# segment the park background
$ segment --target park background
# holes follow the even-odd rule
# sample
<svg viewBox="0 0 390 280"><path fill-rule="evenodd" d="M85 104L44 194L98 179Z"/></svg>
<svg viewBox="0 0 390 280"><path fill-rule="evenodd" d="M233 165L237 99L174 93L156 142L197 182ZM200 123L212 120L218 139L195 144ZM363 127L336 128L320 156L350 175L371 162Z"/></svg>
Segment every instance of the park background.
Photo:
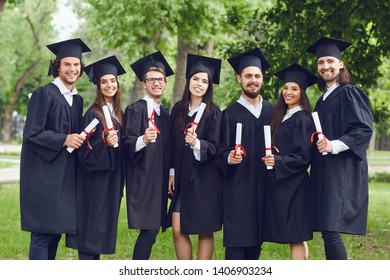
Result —
<svg viewBox="0 0 390 280"><path fill-rule="evenodd" d="M162 102L169 108L180 99L185 82L186 53L205 55L223 59L220 84L214 87L214 102L223 109L237 99L241 89L235 80L235 74L225 59L252 47L261 47L272 66L264 74L264 83L261 94L271 102L275 102L276 79L272 74L295 61L316 73L315 57L305 52L306 48L322 36L341 38L354 44L343 53L343 59L351 73L353 83L365 90L371 100L375 127L369 150L370 180L370 200L368 233L366 237L352 236L343 236L351 259L371 259L390 260L390 151L389 123L390 115L389 103L390 93L390 20L390 1L328 0L267 0L208 1L190 0L130 0L114 1L91 0L0 0L0 85L0 180L13 170L17 174L22 130L27 109L28 95L36 88L53 80L47 74L50 59L55 58L45 45L61 40L80 37L93 51L84 55L85 65L111 55L116 55L128 73L118 78L123 90L122 103L124 107L142 97L143 92L139 82L130 67L131 62L160 49L174 70L176 75L168 77L168 84ZM27 259L29 234L20 230L18 182L12 178L0 185L0 259ZM127 229L124 199L119 224L117 254L103 257L103 259L130 259L137 232ZM152 259L175 259L172 236L169 231L159 236L152 255ZM289 246L266 243L262 259L289 259ZM84 99L86 110L94 101L96 93L84 74L75 85ZM316 234L314 240L309 242L310 259L324 259L321 237ZM58 255L59 259L78 259L75 250L65 249L62 241ZM223 259L222 233L218 232L215 241L216 247L214 259ZM308 92L312 107L321 94L317 87L311 87Z"/></svg>

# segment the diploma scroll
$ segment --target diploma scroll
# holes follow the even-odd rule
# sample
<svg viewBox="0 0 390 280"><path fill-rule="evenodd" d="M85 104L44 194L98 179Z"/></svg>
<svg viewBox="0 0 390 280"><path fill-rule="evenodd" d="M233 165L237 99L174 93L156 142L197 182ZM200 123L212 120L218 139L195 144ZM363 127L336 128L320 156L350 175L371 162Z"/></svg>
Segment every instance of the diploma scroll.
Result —
<svg viewBox="0 0 390 280"><path fill-rule="evenodd" d="M242 123L237 123L236 126L236 140L235 142L236 146L235 153L240 154L241 150L242 133Z"/></svg>
<svg viewBox="0 0 390 280"><path fill-rule="evenodd" d="M90 134L92 130L96 127L99 122L100 121L95 118L88 124L88 125L80 134L80 135L85 137L89 134ZM67 150L70 153L72 153L74 149L75 148L68 147Z"/></svg>
<svg viewBox="0 0 390 280"><path fill-rule="evenodd" d="M108 130L110 131L114 129L111 117L108 106L106 105L105 105L102 107L106 123L107 127ZM119 147L118 146L118 143L116 143L112 146L115 148Z"/></svg>
<svg viewBox="0 0 390 280"><path fill-rule="evenodd" d="M317 112L312 112L312 115L314 122L316 130L316 134L318 134L318 138L321 139L325 138L324 137L322 130L322 129L318 114ZM329 154L326 152L321 153L324 155L325 155Z"/></svg>
<svg viewBox="0 0 390 280"><path fill-rule="evenodd" d="M267 155L272 154L271 139L271 129L269 125L265 125L264 127L264 131L265 149L265 154ZM266 165L267 169L269 170L274 169L272 168L274 167Z"/></svg>
<svg viewBox="0 0 390 280"><path fill-rule="evenodd" d="M153 104L153 100L151 99L147 99L147 110L148 120L149 128L155 127L154 126L153 122L154 120L154 115L153 111L154 109ZM156 142L156 139L154 139L150 141L152 142Z"/></svg>
<svg viewBox="0 0 390 280"><path fill-rule="evenodd" d="M196 130L197 126L199 123L206 107L206 104L203 102L201 102L200 106L194 120L195 128L194 126L194 131Z"/></svg>

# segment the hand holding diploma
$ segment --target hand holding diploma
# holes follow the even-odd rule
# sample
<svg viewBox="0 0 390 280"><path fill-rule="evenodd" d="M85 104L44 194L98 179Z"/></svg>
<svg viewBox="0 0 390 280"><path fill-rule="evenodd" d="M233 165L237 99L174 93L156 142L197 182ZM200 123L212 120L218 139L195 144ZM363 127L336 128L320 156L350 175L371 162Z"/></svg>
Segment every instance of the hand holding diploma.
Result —
<svg viewBox="0 0 390 280"><path fill-rule="evenodd" d="M105 105L102 107L106 123L107 127L107 129L109 132L109 134L113 134L114 133L114 129L112 121L110 111L109 113L109 109L107 105ZM113 146L114 148L118 147L118 142L116 142Z"/></svg>
<svg viewBox="0 0 390 280"><path fill-rule="evenodd" d="M192 147L194 147L196 143L197 139L197 134L195 133L195 129L193 128L188 128L187 131L187 135L186 133L185 140L186 144L188 144Z"/></svg>
<svg viewBox="0 0 390 280"><path fill-rule="evenodd" d="M73 145L71 144L67 145L68 137L71 135L68 135L65 145L68 146L67 151L70 153L72 153L74 149L80 147L80 146L85 139L87 135L91 133L92 130L96 127L99 122L95 117L91 122L79 135L79 137L73 137L73 141L74 141ZM79 145L75 144L79 142L77 139L82 140L81 144ZM72 135L74 135L73 133Z"/></svg>
<svg viewBox="0 0 390 280"><path fill-rule="evenodd" d="M327 150L331 151L331 148L330 141L327 140L322 131L322 129L318 114L317 112L312 112L312 115L316 130L316 132L312 135L311 142L313 142L313 135L316 134L318 135L319 141L316 142L319 151L322 152L323 156L329 154L325 151ZM328 149L329 147L330 145L330 150Z"/></svg>

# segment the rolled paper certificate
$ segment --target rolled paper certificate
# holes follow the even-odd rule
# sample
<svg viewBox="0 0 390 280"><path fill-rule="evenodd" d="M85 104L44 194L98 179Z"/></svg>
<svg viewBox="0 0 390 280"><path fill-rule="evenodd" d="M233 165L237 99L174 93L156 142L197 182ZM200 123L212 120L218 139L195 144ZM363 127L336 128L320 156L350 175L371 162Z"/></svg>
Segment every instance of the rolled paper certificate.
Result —
<svg viewBox="0 0 390 280"><path fill-rule="evenodd" d="M103 111L107 127L108 130L110 131L114 129L111 117L108 106L107 105L103 105L105 106L102 106ZM115 148L118 147L118 143L115 143L113 147Z"/></svg>
<svg viewBox="0 0 390 280"><path fill-rule="evenodd" d="M269 125L265 125L264 127L264 131L265 149L265 154L267 155L272 154L271 139L271 130ZM273 169L273 167L268 165L266 166L268 170Z"/></svg>
<svg viewBox="0 0 390 280"><path fill-rule="evenodd" d="M236 148L236 153L239 154L240 154L241 150L242 131L242 123L237 123L236 126L236 142L235 140Z"/></svg>
<svg viewBox="0 0 390 280"><path fill-rule="evenodd" d="M322 129L318 114L317 112L312 112L312 115L314 122L316 130L317 135L318 133L318 138L321 139L325 138L324 137L322 130ZM329 154L326 152L321 153L324 155L325 155Z"/></svg>
<svg viewBox="0 0 390 280"><path fill-rule="evenodd" d="M154 119L153 110L154 110L153 105L153 100L148 98L147 101L147 107L148 123L150 128L153 127L154 127L152 119ZM156 139L154 139L150 142L156 142Z"/></svg>
<svg viewBox="0 0 390 280"><path fill-rule="evenodd" d="M88 125L80 134L80 135L85 137L96 127L99 122L99 120L95 118L88 124ZM74 149L75 148L72 148L68 147L67 150L70 153L72 153Z"/></svg>
<svg viewBox="0 0 390 280"><path fill-rule="evenodd" d="M194 126L194 131L196 130L197 126L199 123L206 107L206 104L203 102L201 102L200 106L194 120L195 128Z"/></svg>

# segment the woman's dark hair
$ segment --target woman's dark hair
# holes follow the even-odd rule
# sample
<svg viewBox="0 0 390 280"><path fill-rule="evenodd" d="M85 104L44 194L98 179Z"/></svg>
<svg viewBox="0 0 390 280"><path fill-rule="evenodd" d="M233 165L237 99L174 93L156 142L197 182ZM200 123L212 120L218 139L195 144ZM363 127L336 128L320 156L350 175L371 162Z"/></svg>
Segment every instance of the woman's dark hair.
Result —
<svg viewBox="0 0 390 280"><path fill-rule="evenodd" d="M283 95L283 88L280 94L273 114L273 118L271 123L271 127L272 143L275 144L276 142L276 137L275 132L282 122L283 118L285 115L287 111L288 107L284 100ZM299 84L299 87L301 91L301 97L300 104L302 107L304 112L308 115L310 115L311 111L311 106L309 101L305 90L302 90L302 88Z"/></svg>
<svg viewBox="0 0 390 280"><path fill-rule="evenodd" d="M337 79L337 83L341 86L347 84L349 84L351 80L350 74L344 64L344 67L340 69L340 72ZM325 92L327 89L326 83L320 75L318 73L318 88L323 92Z"/></svg>
<svg viewBox="0 0 390 280"><path fill-rule="evenodd" d="M123 127L123 114L121 104L121 88L118 80L116 76L117 83L118 85L117 92L113 97L113 109L114 113L117 117L121 127ZM96 112L99 116L102 121L103 126L106 130L107 126L102 108L106 103L100 88L100 80L97 86L97 94L95 102Z"/></svg>
<svg viewBox="0 0 390 280"><path fill-rule="evenodd" d="M58 78L59 73L58 69L60 68L60 64L61 60L54 60L52 61L51 61L49 69L49 76L51 75L56 78L57 76ZM85 65L83 61L81 61L80 77L81 77L84 72L84 69Z"/></svg>
<svg viewBox="0 0 390 280"><path fill-rule="evenodd" d="M187 124L188 123L185 123L188 112L189 104L190 106L191 94L189 88L189 84L192 77L199 72L195 72L187 79L184 91L182 97L182 98L179 104L179 112L175 122L176 130L180 131L184 130ZM206 119L209 115L211 105L214 104L212 100L213 96L213 89L212 82L209 75L208 74L208 79L209 83L208 88L204 96L203 96L202 100L206 105L206 107L202 117L202 119Z"/></svg>

